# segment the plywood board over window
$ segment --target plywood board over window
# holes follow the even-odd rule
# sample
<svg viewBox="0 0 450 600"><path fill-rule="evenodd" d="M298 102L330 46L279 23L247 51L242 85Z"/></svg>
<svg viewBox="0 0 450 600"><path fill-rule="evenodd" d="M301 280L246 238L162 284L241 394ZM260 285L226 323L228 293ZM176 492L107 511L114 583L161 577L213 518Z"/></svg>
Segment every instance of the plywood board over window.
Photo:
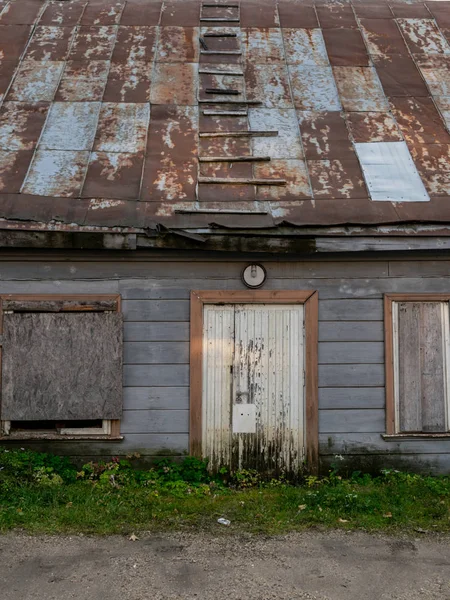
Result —
<svg viewBox="0 0 450 600"><path fill-rule="evenodd" d="M3 296L1 300L0 325L2 332L2 363L0 416L3 423L3 433L17 437L59 437L68 438L94 436L117 438L122 409L122 321L119 296Z"/></svg>
<svg viewBox="0 0 450 600"><path fill-rule="evenodd" d="M385 296L386 371L386 393L387 435L395 435L440 437L450 435L449 415L450 411L450 354L449 307L450 295L404 295L394 294Z"/></svg>

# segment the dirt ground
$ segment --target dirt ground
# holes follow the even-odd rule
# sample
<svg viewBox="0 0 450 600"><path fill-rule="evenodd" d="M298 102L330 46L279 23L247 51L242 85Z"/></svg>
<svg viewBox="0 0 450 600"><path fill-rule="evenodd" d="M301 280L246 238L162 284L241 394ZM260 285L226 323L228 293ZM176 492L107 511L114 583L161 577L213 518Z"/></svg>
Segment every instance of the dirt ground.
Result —
<svg viewBox="0 0 450 600"><path fill-rule="evenodd" d="M239 536L230 529L225 535L179 534L142 534L136 542L127 537L47 536L31 537L19 534L10 534L0 537L0 596L2 600L104 600L214 599L265 600L278 599L343 600L407 600L450 599L450 538L417 534L419 538L402 538L356 533L312 531L273 538Z"/></svg>

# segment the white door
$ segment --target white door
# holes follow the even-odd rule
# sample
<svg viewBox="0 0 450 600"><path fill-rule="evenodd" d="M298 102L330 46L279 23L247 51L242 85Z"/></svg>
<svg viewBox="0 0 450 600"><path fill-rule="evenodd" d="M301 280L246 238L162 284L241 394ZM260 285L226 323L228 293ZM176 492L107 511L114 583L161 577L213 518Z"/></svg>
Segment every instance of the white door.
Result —
<svg viewBox="0 0 450 600"><path fill-rule="evenodd" d="M203 357L202 440L203 455L208 458L213 469L225 465L232 470L250 468L274 474L298 472L304 458L304 312L303 305L288 305L241 304L237 305L204 305Z"/></svg>

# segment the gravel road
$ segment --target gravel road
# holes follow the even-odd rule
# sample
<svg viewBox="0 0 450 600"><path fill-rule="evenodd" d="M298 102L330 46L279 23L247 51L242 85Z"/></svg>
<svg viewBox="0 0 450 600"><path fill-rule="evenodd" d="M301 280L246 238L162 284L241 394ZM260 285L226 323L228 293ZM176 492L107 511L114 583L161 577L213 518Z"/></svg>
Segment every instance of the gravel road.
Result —
<svg viewBox="0 0 450 600"><path fill-rule="evenodd" d="M241 536L230 528L225 532L220 530L218 536L200 534L142 534L133 542L128 537L50 536L28 536L20 534L9 534L0 537L0 596L2 600L133 600L204 599L274 600L291 599L332 600L407 600L450 599L450 538L420 534L412 538L356 533L311 531L272 538Z"/></svg>

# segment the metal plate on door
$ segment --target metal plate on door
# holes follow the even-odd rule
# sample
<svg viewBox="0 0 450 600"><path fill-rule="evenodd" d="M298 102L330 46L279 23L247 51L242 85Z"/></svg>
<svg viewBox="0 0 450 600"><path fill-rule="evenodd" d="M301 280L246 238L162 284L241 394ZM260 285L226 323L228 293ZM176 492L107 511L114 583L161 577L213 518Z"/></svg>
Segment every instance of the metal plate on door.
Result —
<svg viewBox="0 0 450 600"><path fill-rule="evenodd" d="M233 429L233 433L256 433L256 404L235 404L233 407L232 423Z"/></svg>

